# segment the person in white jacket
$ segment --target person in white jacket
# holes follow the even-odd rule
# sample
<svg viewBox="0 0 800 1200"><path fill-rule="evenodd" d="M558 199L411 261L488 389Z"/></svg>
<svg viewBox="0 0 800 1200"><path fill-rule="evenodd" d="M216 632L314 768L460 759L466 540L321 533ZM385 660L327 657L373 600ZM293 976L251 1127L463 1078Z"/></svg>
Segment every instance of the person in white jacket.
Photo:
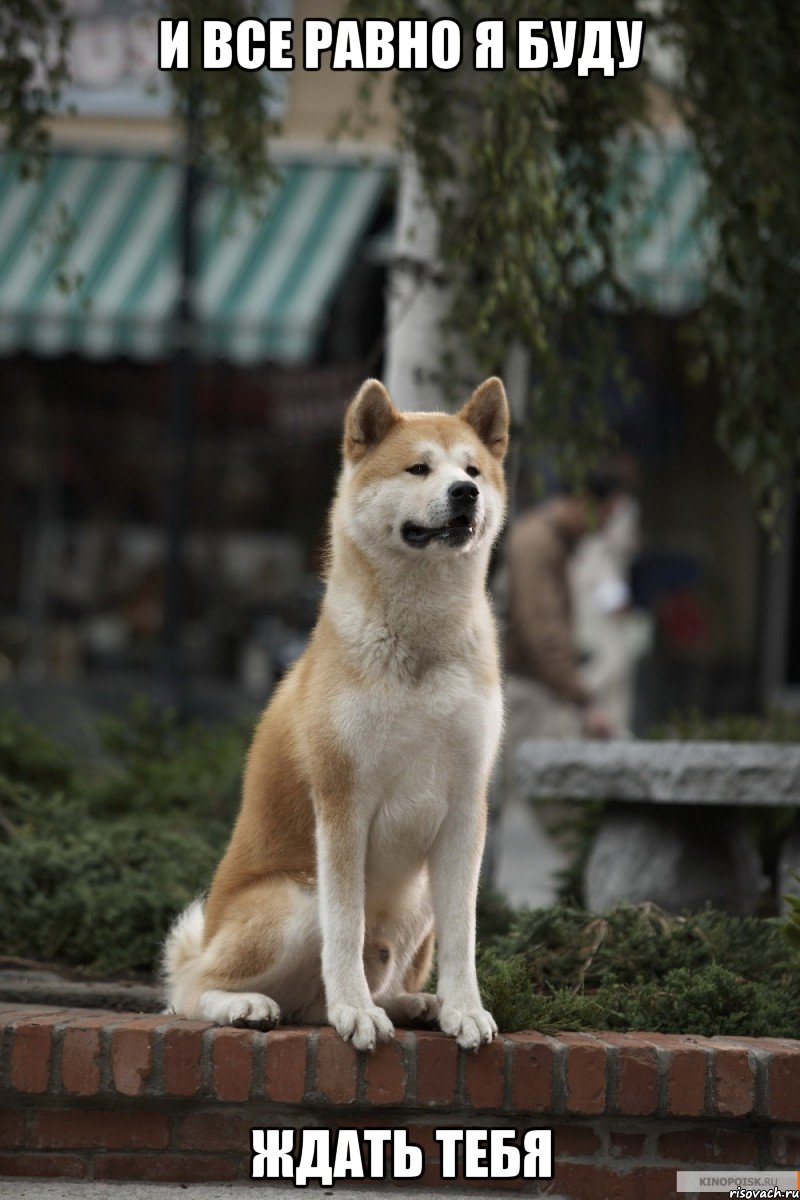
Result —
<svg viewBox="0 0 800 1200"><path fill-rule="evenodd" d="M652 641L652 625L650 616L632 605L630 582L631 564L639 549L641 539L639 502L631 493L616 496L612 512L603 526L583 539L570 562L570 579L573 603L575 639L581 661L580 673L585 684L620 733L631 730L636 668Z"/></svg>

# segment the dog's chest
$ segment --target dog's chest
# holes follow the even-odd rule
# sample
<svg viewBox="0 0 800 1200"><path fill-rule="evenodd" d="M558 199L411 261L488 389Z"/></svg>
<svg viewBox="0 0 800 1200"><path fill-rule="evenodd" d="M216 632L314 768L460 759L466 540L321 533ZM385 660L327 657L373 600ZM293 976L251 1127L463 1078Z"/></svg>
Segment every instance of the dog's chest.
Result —
<svg viewBox="0 0 800 1200"><path fill-rule="evenodd" d="M399 687L396 683L343 690L337 707L336 724L343 746L354 765L356 800L370 823L368 870L396 878L425 858L450 804L477 788L494 751L500 726L500 700L495 691L477 683L473 671L461 664L431 671L418 687Z"/></svg>
<svg viewBox="0 0 800 1200"><path fill-rule="evenodd" d="M405 779L418 781L422 777L443 783L463 759L464 752L471 759L496 732L495 708L500 708L498 691L479 682L466 664L450 664L428 671L418 684L402 684L393 679L344 688L338 693L334 721L342 747L353 764L357 780L372 787L383 784L389 789L397 786Z"/></svg>

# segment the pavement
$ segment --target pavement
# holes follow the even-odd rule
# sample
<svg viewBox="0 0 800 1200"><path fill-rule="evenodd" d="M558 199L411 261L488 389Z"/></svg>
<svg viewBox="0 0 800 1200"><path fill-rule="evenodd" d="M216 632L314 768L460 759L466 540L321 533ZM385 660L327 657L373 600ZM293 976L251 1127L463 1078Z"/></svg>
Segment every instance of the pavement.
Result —
<svg viewBox="0 0 800 1200"><path fill-rule="evenodd" d="M298 1197L298 1189L292 1184L253 1182L217 1184L166 1184L127 1182L97 1182L46 1180L0 1179L0 1196L5 1200L186 1200L187 1196L201 1200L239 1200L244 1195L252 1196L257 1189L266 1192L272 1200L287 1200ZM356 1189L336 1187L329 1189L313 1187L314 1196L344 1200L386 1200L387 1196L399 1196L408 1191L412 1196L431 1195L430 1186L423 1190L398 1188L389 1183L382 1189L360 1187ZM497 1197L497 1192L473 1187L467 1192L440 1191L444 1200L474 1200L477 1196ZM565 1200L552 1196L549 1200Z"/></svg>
<svg viewBox="0 0 800 1200"><path fill-rule="evenodd" d="M0 956L0 1002L58 1007L82 1007L123 1012L162 1012L164 1005L162 990L157 985L128 981L96 981L70 977L70 971L20 959Z"/></svg>
<svg viewBox="0 0 800 1200"><path fill-rule="evenodd" d="M566 864L566 858L544 827L541 819L534 806L524 799L512 798L505 803L499 815L494 852L495 862L493 884L514 908L537 908L556 904L557 874Z"/></svg>

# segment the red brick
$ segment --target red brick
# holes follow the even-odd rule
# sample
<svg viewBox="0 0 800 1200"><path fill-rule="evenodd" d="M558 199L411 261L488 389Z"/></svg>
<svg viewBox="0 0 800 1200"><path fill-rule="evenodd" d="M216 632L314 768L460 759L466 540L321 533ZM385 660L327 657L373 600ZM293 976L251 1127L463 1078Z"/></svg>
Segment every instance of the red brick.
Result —
<svg viewBox="0 0 800 1200"><path fill-rule="evenodd" d="M706 1129L689 1128L661 1134L658 1140L658 1156L664 1160L690 1164L731 1166L740 1165L756 1165L758 1161L757 1143L753 1134L747 1131L732 1131L710 1127Z"/></svg>
<svg viewBox="0 0 800 1200"><path fill-rule="evenodd" d="M482 1110L502 1108L504 1096L504 1071L506 1052L506 1044L504 1039L496 1038L490 1043L481 1045L476 1052L464 1055L464 1069L463 1082L465 1098L472 1108Z"/></svg>
<svg viewBox="0 0 800 1200"><path fill-rule="evenodd" d="M120 1024L120 1014L106 1010L87 1010L71 1013L69 1019L61 1022L63 1030L101 1029L108 1026Z"/></svg>
<svg viewBox="0 0 800 1200"><path fill-rule="evenodd" d="M800 1162L800 1129L790 1130L773 1130L771 1141L771 1154L770 1165L775 1165L783 1167L796 1168Z"/></svg>
<svg viewBox="0 0 800 1200"><path fill-rule="evenodd" d="M641 1166L633 1170L622 1169L618 1175L611 1168L588 1164L570 1164L558 1164L553 1180L542 1184L542 1193L568 1196L570 1200L682 1200L676 1190L676 1170Z"/></svg>
<svg viewBox="0 0 800 1200"><path fill-rule="evenodd" d="M553 1112L553 1083L554 1051L551 1042L543 1036L528 1033L510 1035L507 1040L512 1046L510 1106L512 1110L521 1113Z"/></svg>
<svg viewBox="0 0 800 1200"><path fill-rule="evenodd" d="M606 1052L604 1047L588 1037L578 1034L562 1034L559 1040L566 1045L567 1051L566 1071L567 1111L579 1115L597 1115L603 1113L605 1108L606 1078Z"/></svg>
<svg viewBox="0 0 800 1200"><path fill-rule="evenodd" d="M367 1103L377 1105L393 1105L402 1103L406 1093L406 1074L404 1062L404 1048L403 1035L399 1034L395 1040L379 1044L374 1051L366 1056L364 1073Z"/></svg>
<svg viewBox="0 0 800 1200"><path fill-rule="evenodd" d="M441 1187L441 1171L438 1156L426 1154L422 1161L422 1174L415 1180L409 1180L404 1186L408 1188L414 1188L414 1194L420 1195L416 1192L416 1188L428 1188L428 1195L440 1193ZM390 1150L386 1165L386 1181L390 1181L392 1176L392 1158ZM426 1140L420 1141L409 1137L409 1141L413 1141L425 1151ZM391 1182L383 1183L383 1188L391 1188L392 1192L396 1189L391 1187Z"/></svg>
<svg viewBox="0 0 800 1200"><path fill-rule="evenodd" d="M23 1153L21 1154L0 1154L0 1176L28 1177L81 1178L86 1174L85 1164L80 1158L69 1155Z"/></svg>
<svg viewBox="0 0 800 1200"><path fill-rule="evenodd" d="M453 1102L456 1089L458 1053L458 1048L454 1039L443 1034L424 1031L416 1035L417 1078L416 1089L416 1097L418 1104L426 1106L444 1106Z"/></svg>
<svg viewBox="0 0 800 1200"><path fill-rule="evenodd" d="M755 1073L746 1050L727 1049L723 1051L717 1050L714 1055L712 1067L713 1083L713 1110L720 1115L735 1117L746 1116L753 1112L755 1101Z"/></svg>
<svg viewBox="0 0 800 1200"><path fill-rule="evenodd" d="M387 1128L386 1113L380 1109L374 1110L371 1116L361 1115L364 1110L360 1109L351 1116L347 1111L336 1115L319 1113L315 1123L321 1127L338 1128L343 1126L360 1130ZM434 1126L407 1126L408 1139L420 1145L426 1155L431 1146L433 1128L439 1128L439 1122ZM391 1143L382 1147L385 1169L385 1180L391 1180L391 1158L392 1154ZM343 1186L354 1188L372 1182L372 1186L378 1188L380 1184L377 1175L373 1181L347 1180ZM368 1170L372 1152L370 1147L365 1143L363 1149L365 1166Z"/></svg>
<svg viewBox="0 0 800 1200"><path fill-rule="evenodd" d="M769 1065L769 1116L774 1119L787 1122L800 1121L800 1047L796 1051L777 1050L772 1053Z"/></svg>
<svg viewBox="0 0 800 1200"><path fill-rule="evenodd" d="M685 1200L685 1193L678 1193L676 1189L676 1171L672 1168L647 1167L638 1169L635 1174L640 1182L641 1191L637 1195L637 1200Z"/></svg>
<svg viewBox="0 0 800 1200"><path fill-rule="evenodd" d="M86 1020L94 1020L98 1018L108 1018L114 1016L119 1025L120 1013L110 1013L108 1008L55 1008L49 1005L46 1009L47 1015L52 1016L58 1015L59 1025L84 1025Z"/></svg>
<svg viewBox="0 0 800 1200"><path fill-rule="evenodd" d="M68 1094L78 1096L94 1096L100 1088L100 1079L101 1045L99 1028L68 1028L64 1031L62 1040L60 1070L63 1087Z"/></svg>
<svg viewBox="0 0 800 1200"><path fill-rule="evenodd" d="M308 1037L308 1031L302 1028L270 1031L266 1036L266 1059L265 1090L268 1097L273 1101L285 1103L299 1103L305 1094L306 1056Z"/></svg>
<svg viewBox="0 0 800 1200"><path fill-rule="evenodd" d="M705 1040L712 1049L716 1051L732 1048L753 1051L768 1051L781 1050L797 1051L799 1042L788 1039L764 1038L737 1036L726 1036L720 1035Z"/></svg>
<svg viewBox="0 0 800 1200"><path fill-rule="evenodd" d="M441 1147L435 1136L435 1129L461 1127L461 1126L446 1125L438 1121L435 1125L411 1125L406 1127L408 1141L419 1146L422 1150L427 1162L438 1163L440 1159ZM391 1156L391 1149L388 1154Z"/></svg>
<svg viewBox="0 0 800 1200"><path fill-rule="evenodd" d="M214 1092L218 1099L224 1101L242 1101L249 1098L252 1089L254 1035L250 1030L230 1028L214 1030L211 1051Z"/></svg>
<svg viewBox="0 0 800 1200"><path fill-rule="evenodd" d="M487 1196L494 1195L495 1191L514 1192L520 1192L524 1189L530 1189L530 1183L521 1177L504 1179L498 1178L491 1179L469 1180L458 1178L456 1184L460 1190L461 1186L480 1189L483 1195ZM431 1174L431 1183L438 1186L436 1190L446 1197L447 1193L442 1190L442 1182L440 1176ZM432 1172L438 1170L438 1168L432 1168ZM486 1190L491 1187L491 1192Z"/></svg>
<svg viewBox="0 0 800 1200"><path fill-rule="evenodd" d="M24 1115L20 1109L1 1108L0 1113L0 1147L7 1148L21 1147L24 1142Z"/></svg>
<svg viewBox="0 0 800 1200"><path fill-rule="evenodd" d="M196 1095L202 1086L202 1067L203 1033L212 1026L206 1024L187 1021L173 1024L163 1032L162 1046L164 1094L169 1096L190 1097Z"/></svg>
<svg viewBox="0 0 800 1200"><path fill-rule="evenodd" d="M631 1172L618 1174L608 1167L596 1165L558 1162L555 1167L553 1179L540 1185L554 1195L569 1197L569 1200L642 1200L642 1183L639 1172Z"/></svg>
<svg viewBox="0 0 800 1200"><path fill-rule="evenodd" d="M0 1032L5 1028L15 1023L27 1021L33 1018L63 1014L69 1011L56 1006L36 1005L23 1005L7 1002L0 1005Z"/></svg>
<svg viewBox="0 0 800 1200"><path fill-rule="evenodd" d="M332 1028L320 1029L318 1034L315 1085L315 1090L322 1099L337 1105L353 1103L356 1098L357 1074L357 1053L352 1046L344 1042Z"/></svg>
<svg viewBox="0 0 800 1200"><path fill-rule="evenodd" d="M14 1031L11 1053L10 1086L21 1092L39 1094L48 1091L52 1054L52 1029L62 1018L58 1012L49 1016L35 1017L19 1021Z"/></svg>
<svg viewBox="0 0 800 1200"><path fill-rule="evenodd" d="M614 1159L627 1158L639 1159L643 1157L646 1140L646 1135L642 1133L632 1133L617 1131L611 1131L609 1135L609 1156Z"/></svg>
<svg viewBox="0 0 800 1200"><path fill-rule="evenodd" d="M94 1161L94 1178L100 1180L139 1180L155 1182L168 1182L195 1183L236 1180L240 1171L238 1160L209 1155L183 1154L160 1154L158 1155L117 1155L97 1156Z"/></svg>
<svg viewBox="0 0 800 1200"><path fill-rule="evenodd" d="M705 1051L698 1047L684 1046L671 1051L667 1065L666 1092L667 1113L672 1116L691 1117L699 1117L705 1113L708 1056Z"/></svg>
<svg viewBox="0 0 800 1200"><path fill-rule="evenodd" d="M713 1044L733 1044L750 1049L756 1049L769 1052L794 1055L800 1053L800 1040L796 1039L766 1037L756 1038L733 1038L719 1037L713 1039Z"/></svg>
<svg viewBox="0 0 800 1200"><path fill-rule="evenodd" d="M616 1108L619 1113L626 1116L646 1116L656 1112L658 1105L658 1065L655 1049L644 1035L602 1033L603 1040L617 1048L617 1069Z"/></svg>
<svg viewBox="0 0 800 1200"><path fill-rule="evenodd" d="M602 1145L600 1138L591 1126L575 1124L565 1124L553 1127L553 1139L554 1157L560 1158L585 1157L592 1157L599 1153Z"/></svg>
<svg viewBox="0 0 800 1200"><path fill-rule="evenodd" d="M112 1036L111 1058L114 1087L121 1094L132 1096L143 1095L152 1068L153 1060L153 1031L148 1027L125 1026L114 1030Z"/></svg>
<svg viewBox="0 0 800 1200"><path fill-rule="evenodd" d="M40 1149L142 1149L161 1150L167 1146L169 1138L169 1122L167 1116L161 1113L78 1110L36 1110L33 1114L33 1128L30 1140L33 1147Z"/></svg>
<svg viewBox="0 0 800 1200"><path fill-rule="evenodd" d="M708 1050L714 1050L716 1043L716 1039L711 1039L698 1035L670 1034L649 1032L645 1034L628 1033L628 1037L636 1037L644 1044L649 1044L670 1051L695 1049Z"/></svg>
<svg viewBox="0 0 800 1200"><path fill-rule="evenodd" d="M178 1127L177 1144L180 1149L197 1150L212 1152L232 1151L241 1155L250 1153L250 1130L256 1123L254 1119L226 1113L192 1113L182 1119Z"/></svg>

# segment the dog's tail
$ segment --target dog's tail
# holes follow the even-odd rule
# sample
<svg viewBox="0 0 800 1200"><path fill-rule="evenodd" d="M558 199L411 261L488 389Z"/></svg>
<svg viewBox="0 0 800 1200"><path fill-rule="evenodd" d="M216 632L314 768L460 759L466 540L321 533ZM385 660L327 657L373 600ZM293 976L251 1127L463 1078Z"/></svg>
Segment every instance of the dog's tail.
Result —
<svg viewBox="0 0 800 1200"><path fill-rule="evenodd" d="M162 955L161 974L168 1010L185 1015L193 1015L185 1010L193 1006L188 1001L187 992L193 992L192 984L203 948L204 922L204 900L197 898L175 920L167 935Z"/></svg>

